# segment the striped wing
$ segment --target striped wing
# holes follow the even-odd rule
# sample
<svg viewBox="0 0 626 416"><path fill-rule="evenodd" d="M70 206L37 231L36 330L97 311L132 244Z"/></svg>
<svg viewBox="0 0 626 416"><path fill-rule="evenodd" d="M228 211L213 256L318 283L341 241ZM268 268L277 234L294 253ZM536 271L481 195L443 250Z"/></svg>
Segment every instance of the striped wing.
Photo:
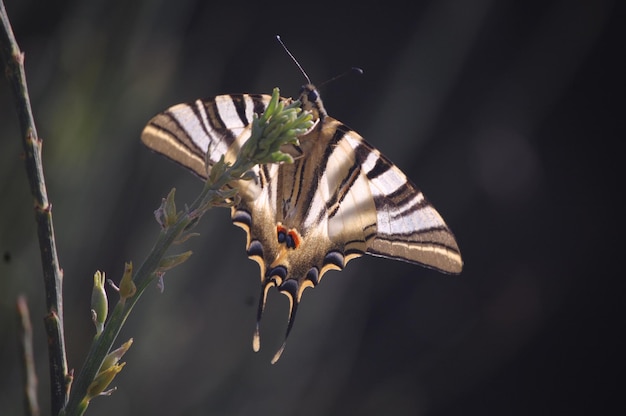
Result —
<svg viewBox="0 0 626 416"><path fill-rule="evenodd" d="M225 162L234 163L241 147L250 136L250 125L254 114L263 114L271 97L267 95L239 94L217 96L208 100L199 99L193 102L175 105L151 119L142 132L141 139L146 146L190 170L201 178L206 179L211 166L225 156ZM240 181L238 184L241 192L256 196L259 191L253 181ZM276 169L278 166L270 166L269 169ZM257 173L259 168L252 169Z"/></svg>
<svg viewBox="0 0 626 416"><path fill-rule="evenodd" d="M456 240L440 215L424 196L422 192L405 176L403 172L378 151L366 142L356 132L350 132L345 139L353 146L360 161L375 203L377 220L377 234L368 245L366 252L371 255L391 258L419 264L448 273L457 274L461 272L463 263Z"/></svg>
<svg viewBox="0 0 626 416"><path fill-rule="evenodd" d="M274 286L289 298L291 307L285 342L291 330L304 288L316 286L326 271L343 269L348 261L365 253L419 264L449 273L460 273L463 262L454 237L439 214L400 170L355 132L327 115L313 85L305 85L300 97L304 109L312 112L320 121L317 127L300 138L300 147L291 150L297 155L293 164L271 164L254 167L257 181L240 181L234 185L240 192L241 200L231 211L233 223L247 231L247 255L260 265L262 286L253 347L259 349L259 325L269 289ZM271 98L266 95L222 95L212 99L177 105L154 117L143 130L142 140L147 146L186 167L202 178L206 178L211 165L224 155L227 162L234 161L241 146L249 137L253 114L262 114ZM277 361L284 348L284 343L272 361Z"/></svg>

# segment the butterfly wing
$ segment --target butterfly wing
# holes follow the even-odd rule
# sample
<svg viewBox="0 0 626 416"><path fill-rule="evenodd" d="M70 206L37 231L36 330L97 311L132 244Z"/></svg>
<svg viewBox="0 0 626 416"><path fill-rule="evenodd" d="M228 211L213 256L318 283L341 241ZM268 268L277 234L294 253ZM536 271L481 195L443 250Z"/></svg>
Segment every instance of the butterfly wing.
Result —
<svg viewBox="0 0 626 416"><path fill-rule="evenodd" d="M263 114L271 98L269 95L241 94L219 95L207 100L199 99L193 102L175 105L151 119L142 132L141 139L146 146L188 169L201 178L206 179L211 166L224 156L226 162L233 163L241 147L250 137L250 126L254 114ZM239 181L237 186L240 191L254 195L260 193L254 181ZM258 173L258 166L252 170Z"/></svg>
<svg viewBox="0 0 626 416"><path fill-rule="evenodd" d="M415 263L448 273L457 274L461 272L463 264L458 246L454 236L440 215L424 196L422 192L389 160L354 131L345 134L345 139L350 145L361 163L362 171L366 177L376 210L376 235L369 242L365 253Z"/></svg>

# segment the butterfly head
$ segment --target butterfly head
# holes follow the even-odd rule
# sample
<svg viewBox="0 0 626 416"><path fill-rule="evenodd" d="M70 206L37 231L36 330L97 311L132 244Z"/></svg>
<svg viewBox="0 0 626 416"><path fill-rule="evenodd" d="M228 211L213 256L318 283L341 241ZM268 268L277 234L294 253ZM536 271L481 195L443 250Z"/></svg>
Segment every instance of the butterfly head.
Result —
<svg viewBox="0 0 626 416"><path fill-rule="evenodd" d="M323 123L327 113L324 107L322 100L318 91L316 87L312 84L306 84L301 87L299 95L299 99L302 104L302 109L310 112L313 114L314 120L319 120Z"/></svg>

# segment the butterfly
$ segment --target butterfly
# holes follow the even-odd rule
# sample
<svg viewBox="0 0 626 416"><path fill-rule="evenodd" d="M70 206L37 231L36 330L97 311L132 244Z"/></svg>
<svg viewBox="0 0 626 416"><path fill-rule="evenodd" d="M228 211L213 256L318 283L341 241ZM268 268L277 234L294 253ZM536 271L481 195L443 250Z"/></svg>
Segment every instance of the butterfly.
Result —
<svg viewBox="0 0 626 416"><path fill-rule="evenodd" d="M232 222L246 231L246 251L249 258L257 262L261 273L261 291L252 348L257 352L260 347L259 327L269 290L273 287L288 297L290 303L288 325L283 343L271 362L277 362L285 347L304 289L318 285L325 273L330 270L342 270L350 260L366 254L400 260L425 266L450 274L460 274L463 264L460 252L454 236L442 218L417 187L390 161L352 129L327 114L317 89L310 83L303 86L299 95L302 109L310 112L317 125L299 138L299 145L286 149L295 158L293 163L257 165L252 169L256 180L240 180L233 185L241 196L231 209ZM250 128L254 114L263 114L270 100L270 95L230 94L173 106L151 119L142 132L141 140L151 149L182 165L205 180L211 167L223 156L227 162L233 163L239 150L250 136Z"/></svg>

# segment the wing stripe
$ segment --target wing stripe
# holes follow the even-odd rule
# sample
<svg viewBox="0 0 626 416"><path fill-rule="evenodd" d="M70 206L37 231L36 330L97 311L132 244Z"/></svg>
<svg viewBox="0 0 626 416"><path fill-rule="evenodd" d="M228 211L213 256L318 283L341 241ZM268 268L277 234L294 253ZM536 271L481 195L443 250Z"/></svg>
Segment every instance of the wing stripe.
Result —
<svg viewBox="0 0 626 416"><path fill-rule="evenodd" d="M395 205L401 204L408 198L412 198L413 196L412 192L413 190L406 181L397 188L393 191L385 195L385 197L393 201Z"/></svg>
<svg viewBox="0 0 626 416"><path fill-rule="evenodd" d="M317 193L321 178L326 169L330 156L335 149L338 142L343 139L346 133L350 131L345 125L339 123L336 128L331 139L328 143L323 155L320 166L316 167L313 176L310 180L311 185L307 192L303 203L306 208L304 218L309 218L311 213L310 211L314 204L312 203ZM312 218L318 218L325 213L319 212ZM325 203L321 209L322 211L325 207Z"/></svg>
<svg viewBox="0 0 626 416"><path fill-rule="evenodd" d="M283 209L283 217L286 217L290 215L285 211L289 206L292 207L298 206L302 190L305 177L306 159L301 159L294 161L293 166L294 170L293 175L288 178L290 180L291 184L290 188L291 192L289 195L285 195L288 191L283 187L283 195L279 198L285 202Z"/></svg>
<svg viewBox="0 0 626 416"><path fill-rule="evenodd" d="M246 96L236 95L230 95L233 105L238 116L244 126L251 124L246 114Z"/></svg>
<svg viewBox="0 0 626 416"><path fill-rule="evenodd" d="M199 147L192 137L192 133L188 130L187 125L181 121L174 112L169 111L164 113L168 118L168 125L170 121L179 131L171 130L167 129L165 125L161 125L157 126L153 121L152 125L164 131L168 132L171 137L171 140L179 142L181 141L179 138L182 134L186 140L183 143L191 152L202 157L204 155L204 151ZM192 109L190 105L185 105L182 108Z"/></svg>
<svg viewBox="0 0 626 416"><path fill-rule="evenodd" d="M264 113L266 108L269 101L267 96L265 95L256 94L247 95L252 99L253 107L253 113L259 115L263 114Z"/></svg>
<svg viewBox="0 0 626 416"><path fill-rule="evenodd" d="M259 171L259 179L261 188L265 188L265 187L269 186L269 180L268 180L270 173L268 167L268 165L261 165Z"/></svg>
<svg viewBox="0 0 626 416"><path fill-rule="evenodd" d="M403 232L395 232L392 234L378 232L377 238L384 239L390 241L395 241L390 237L406 237L397 240L406 242L408 237L414 236L418 236L422 234L433 232L438 232L443 231L448 232L449 230L447 226L443 225L439 225L426 228L422 228L418 230L410 230Z"/></svg>
<svg viewBox="0 0 626 416"><path fill-rule="evenodd" d="M198 100L192 105L187 105L188 108L196 118L205 136L210 138L214 136L211 133L212 128L208 123L210 122L205 106L203 102ZM194 145L196 147L204 153L199 143L197 143L188 131L187 136ZM175 119L177 117L175 115L170 113Z"/></svg>
<svg viewBox="0 0 626 416"><path fill-rule="evenodd" d="M413 186L407 183L405 189L385 195L377 195L374 197L375 203L378 209L384 209L390 211L396 211L394 215L399 216L405 213L408 214L431 205L423 196L422 192L415 193ZM406 192L406 194L401 197L399 196Z"/></svg>
<svg viewBox="0 0 626 416"><path fill-rule="evenodd" d="M391 169L392 165L377 154L378 157L373 167L367 173L367 178L371 180L378 177L378 176L382 175L390 169ZM357 154L362 154L366 152L373 154L376 154L372 150L361 144L358 149L356 149Z"/></svg>
<svg viewBox="0 0 626 416"><path fill-rule="evenodd" d="M220 131L222 130L229 131L222 118L221 117L219 109L215 101L203 101L197 100L201 103L207 118L209 124L212 130L216 130ZM208 135L211 136L211 134L207 132Z"/></svg>
<svg viewBox="0 0 626 416"><path fill-rule="evenodd" d="M305 177L304 172L306 171L306 167L307 163L306 159L301 159L299 162L300 167L299 165L298 173L297 177L299 178L298 183L296 189L294 189L295 193L296 193L294 199L294 205L298 205L300 201L300 199L302 192Z"/></svg>
<svg viewBox="0 0 626 416"><path fill-rule="evenodd" d="M353 185L358 178L361 172L361 166L358 160L355 160L355 162L350 168L331 198L326 204L327 210L329 210L328 215L329 218L334 217L339 209L341 204L346 196L350 191Z"/></svg>
<svg viewBox="0 0 626 416"><path fill-rule="evenodd" d="M408 198L400 204L399 203L395 212L390 212L392 220L398 219L402 217L408 216L430 206L430 204L424 199L421 193Z"/></svg>
<svg viewBox="0 0 626 416"><path fill-rule="evenodd" d="M186 136L188 136L187 132L184 129L178 122L171 114L166 112L162 114L162 115L167 117L169 122L165 122L164 124L157 123L163 121L160 119L158 120L154 119L150 121L149 126L161 134L167 136L168 140L175 142L181 141L178 138L180 131L181 132ZM169 127L176 127L179 131L177 132ZM175 126L170 126L171 123Z"/></svg>

